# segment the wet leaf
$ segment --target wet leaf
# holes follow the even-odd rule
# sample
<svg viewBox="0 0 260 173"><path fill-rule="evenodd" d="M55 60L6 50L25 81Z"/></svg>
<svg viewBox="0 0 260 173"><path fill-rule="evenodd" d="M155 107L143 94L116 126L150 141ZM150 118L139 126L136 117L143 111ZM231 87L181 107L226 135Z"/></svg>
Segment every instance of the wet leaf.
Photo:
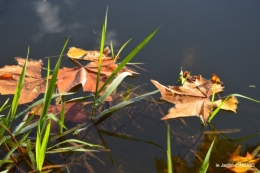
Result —
<svg viewBox="0 0 260 173"><path fill-rule="evenodd" d="M45 79L42 79L41 76L42 61L29 60L27 66L24 82L21 93L19 104L23 104L28 103L32 101L36 98L38 97L38 95L45 92L46 83ZM2 68L0 68L0 93L3 95L11 94L15 94L16 87L20 77L25 61L25 59L16 57L18 58L14 58L18 61L18 65L13 65L11 66L7 65Z"/></svg>

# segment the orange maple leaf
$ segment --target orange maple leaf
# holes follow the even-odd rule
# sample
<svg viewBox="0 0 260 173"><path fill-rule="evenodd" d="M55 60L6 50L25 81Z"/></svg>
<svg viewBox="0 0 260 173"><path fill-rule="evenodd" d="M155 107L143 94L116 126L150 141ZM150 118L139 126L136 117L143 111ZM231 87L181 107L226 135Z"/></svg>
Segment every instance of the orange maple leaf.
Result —
<svg viewBox="0 0 260 173"><path fill-rule="evenodd" d="M237 155L229 154L231 158L231 159L234 163L233 162L232 166L231 166L226 167L234 172L239 173L240 173L248 171L250 168L254 167L254 164L258 162L260 158L254 158L251 154L247 152L246 157L239 156Z"/></svg>

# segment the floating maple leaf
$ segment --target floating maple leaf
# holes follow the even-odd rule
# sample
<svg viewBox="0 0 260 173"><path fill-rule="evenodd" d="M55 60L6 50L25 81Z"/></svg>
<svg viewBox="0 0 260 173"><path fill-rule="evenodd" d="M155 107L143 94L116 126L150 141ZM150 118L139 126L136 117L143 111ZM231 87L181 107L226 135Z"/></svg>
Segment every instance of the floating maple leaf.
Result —
<svg viewBox="0 0 260 173"><path fill-rule="evenodd" d="M93 61L99 59L100 55L100 51L96 50L87 51L79 48L73 47L71 47L68 52L67 55L70 58L75 59L88 60ZM109 58L107 57L110 52L110 51L109 47L106 47L103 52L102 54L102 58L105 59Z"/></svg>
<svg viewBox="0 0 260 173"><path fill-rule="evenodd" d="M97 67L98 62L97 60L95 61L90 63L86 66L83 66L75 68L67 68L65 67L59 70L58 76L57 78L58 80L56 84L59 91L60 92L67 92L72 90L70 89L75 89L76 86L81 85L83 89L84 92L88 91L91 92L95 92L96 88L97 73L98 65ZM99 89L103 84L104 82L112 73L117 67L117 64L112 60L102 60L101 69L101 75L99 85ZM123 73L121 72L127 71L133 74L133 73L138 74L126 68L123 68L118 74Z"/></svg>
<svg viewBox="0 0 260 173"><path fill-rule="evenodd" d="M185 117L192 116L198 116L202 115L204 119L204 122L206 122L213 108L217 107L222 101L216 101L212 106L209 98L213 93L215 88L215 93L219 93L219 92L223 91L223 88L219 78L215 75L211 78L213 79L209 80L204 79L201 75L197 76L189 76L188 73L183 73L186 80L182 86L171 86L167 87L154 80L150 80L159 90L162 96L162 99L175 104L175 107L171 108L166 116L161 119L164 120L171 118ZM235 111L238 102L237 102L236 98L232 97L234 106L231 109L229 106L223 107L223 109ZM229 103L231 102L229 98Z"/></svg>
<svg viewBox="0 0 260 173"><path fill-rule="evenodd" d="M27 68L26 70L24 82L21 93L19 104L22 104L30 102L37 98L39 94L44 93L46 85L46 81L41 78L41 74L42 62L41 60L37 61L33 60L29 60L27 64ZM15 94L16 88L23 68L25 61L25 59L16 57L18 58L14 58L18 61L18 65L9 66L7 65L2 68L0 68L0 93L3 95L11 94Z"/></svg>

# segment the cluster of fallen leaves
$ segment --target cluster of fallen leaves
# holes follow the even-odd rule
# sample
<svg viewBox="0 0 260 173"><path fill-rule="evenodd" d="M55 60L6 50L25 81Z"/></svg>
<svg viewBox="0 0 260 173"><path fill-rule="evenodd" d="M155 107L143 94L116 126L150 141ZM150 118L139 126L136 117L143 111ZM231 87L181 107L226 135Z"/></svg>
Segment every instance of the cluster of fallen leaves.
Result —
<svg viewBox="0 0 260 173"><path fill-rule="evenodd" d="M76 67L71 68L65 67L61 68L58 73L56 85L59 93L74 91L74 92L80 88L82 88L84 92L95 92L96 88L96 84L98 69L98 60L100 55L100 51L88 51L73 47L68 50L67 56L76 64ZM46 88L46 79L41 76L42 65L43 65L41 60L38 61L34 60L28 60L24 83L23 84L19 104L23 104L31 102L39 96L40 94L45 92ZM26 59L20 58L15 58L18 64L19 65L7 65L0 69L0 94L5 95L11 94L15 94L17 85ZM102 53L101 71L100 76L99 87L98 89L102 86L105 81L113 72L118 66L115 59L107 56L111 52L107 46ZM78 115L73 117L73 122L82 122L86 119L83 115L84 113L80 110L82 106L77 103L68 103L65 107L65 117L72 117L68 114ZM62 105L50 105L49 112L56 113L60 112ZM133 74L139 74L125 67L118 73L118 75L125 71L129 72ZM91 62L86 65L82 65L78 60L87 60ZM106 101L112 101L112 97L108 97ZM39 109L37 115L41 112ZM33 110L36 110L40 107L38 107Z"/></svg>
<svg viewBox="0 0 260 173"><path fill-rule="evenodd" d="M78 86L83 88L83 92L95 92L96 88L96 84L98 68L98 59L100 55L99 51L87 51L77 48L73 47L69 49L67 55L78 65L73 68L64 67L61 69L59 71L56 85L59 92L68 92L76 90ZM42 62L40 59L39 61L33 60L29 60L27 66L24 83L22 89L21 96L19 104L23 104L28 103L32 101L37 98L39 94L44 93L46 88L46 79L41 77ZM25 61L25 59L21 58L15 58L19 65L13 65L11 66L7 65L0 69L0 92L2 95L15 94L16 87L20 77ZM100 83L99 87L101 87L106 79L108 78L117 67L116 61L107 55L110 53L109 47L105 48L102 56L101 71ZM86 60L93 61L84 66L77 61L77 60ZM137 74L137 73L125 67L117 74L127 71L133 74Z"/></svg>
<svg viewBox="0 0 260 173"><path fill-rule="evenodd" d="M161 120L166 120L172 118L184 117L195 116L202 116L206 123L213 110L219 106L222 103L223 99L217 100L212 103L210 99L212 95L223 91L222 83L218 77L214 74L210 80L204 79L201 75L195 76L191 76L188 72L184 72L183 75L184 83L180 86L169 86L167 87L154 80L150 80L159 90L162 96L162 99L168 102L175 104L175 107L169 109L168 114ZM222 105L221 109L228 110L235 112L237 107L238 102L235 97L231 97Z"/></svg>

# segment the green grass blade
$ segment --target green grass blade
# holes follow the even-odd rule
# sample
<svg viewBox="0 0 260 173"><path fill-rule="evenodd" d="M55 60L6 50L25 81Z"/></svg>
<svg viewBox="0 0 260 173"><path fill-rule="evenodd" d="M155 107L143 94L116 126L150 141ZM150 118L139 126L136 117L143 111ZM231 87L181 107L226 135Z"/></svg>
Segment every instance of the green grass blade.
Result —
<svg viewBox="0 0 260 173"><path fill-rule="evenodd" d="M18 146L22 144L19 143L17 144L6 154L5 153L5 157L1 160L0 161L0 167L2 167L3 163L10 158L10 157L13 153L18 147Z"/></svg>
<svg viewBox="0 0 260 173"><path fill-rule="evenodd" d="M11 117L10 121L12 121L15 117L16 112L18 107L20 97L22 89L25 76L26 72L28 58L30 50L30 48L28 47L26 60L25 60L22 72L19 79L16 89L15 93L11 106Z"/></svg>
<svg viewBox="0 0 260 173"><path fill-rule="evenodd" d="M25 134L21 140L19 141L20 142L13 146L13 147L5 156L1 161L0 159L0 168L4 162L10 158L11 154L13 154L16 149L20 146L22 146L20 145L24 142L24 138L25 139L28 137L29 133Z"/></svg>
<svg viewBox="0 0 260 173"><path fill-rule="evenodd" d="M88 143L80 140L74 139L70 139L63 141L51 146L52 147L50 147L46 150L49 150L55 147L65 143L69 143L72 142L82 144L90 147L94 147L105 148L103 146L95 144Z"/></svg>
<svg viewBox="0 0 260 173"><path fill-rule="evenodd" d="M172 170L172 166L171 151L171 146L170 131L170 126L168 123L167 128L167 163L168 173L172 173L173 172Z"/></svg>
<svg viewBox="0 0 260 173"><path fill-rule="evenodd" d="M50 143L54 142L55 140L62 137L75 131L87 125L87 123L83 123L83 124L78 125L62 133L51 137L49 141L50 141Z"/></svg>
<svg viewBox="0 0 260 173"><path fill-rule="evenodd" d="M18 114L16 115L16 119L17 118L23 115L29 111L34 107L40 104L44 103L45 99L44 101L44 98L41 99L35 102L28 107ZM53 94L51 98L52 99L54 99L58 97L63 96L75 94L76 93L60 93L58 94Z"/></svg>
<svg viewBox="0 0 260 173"><path fill-rule="evenodd" d="M60 56L53 71L51 80L48 87L46 92L44 96L44 103L42 111L42 112L41 116L42 114L43 116L47 114L48 108L50 104L51 99L55 88L56 82L57 77L59 69L61 63L61 59L64 51L68 43L69 39L70 38L68 38L65 43L60 54ZM43 118L42 116L40 117Z"/></svg>
<svg viewBox="0 0 260 173"><path fill-rule="evenodd" d="M111 94L118 86L126 76L130 76L133 75L129 72L124 72L122 73L116 77L113 81L107 88L99 99L97 99L95 106L96 107L98 106Z"/></svg>
<svg viewBox="0 0 260 173"><path fill-rule="evenodd" d="M43 140L41 145L40 154L41 154L40 159L40 167L39 165L40 169L39 170L41 171L42 166L44 162L46 149L47 149L48 141L50 133L51 123L51 119L49 119L48 122L45 132Z"/></svg>
<svg viewBox="0 0 260 173"><path fill-rule="evenodd" d="M11 106L9 105L7 105L7 104L9 100L9 97L2 106L1 105L0 112L1 112L7 108Z"/></svg>
<svg viewBox="0 0 260 173"><path fill-rule="evenodd" d="M40 165L41 161L40 157L41 157L40 153L41 145L41 140L40 135L41 137L40 133L41 133L37 128L36 142L35 146L36 160L37 170L41 170L41 166Z"/></svg>
<svg viewBox="0 0 260 173"><path fill-rule="evenodd" d="M256 137L260 135L259 131L258 133L255 133L251 135L243 137L241 137L237 139L227 139L227 141L234 143L243 143L241 142L251 139L249 138L253 138Z"/></svg>
<svg viewBox="0 0 260 173"><path fill-rule="evenodd" d="M98 90L100 77L101 65L102 61L103 53L105 42L106 35L107 21L107 14L108 10L107 8L105 18L102 29L101 41L100 48L100 55L98 63L98 70L96 84L95 97L96 99L99 93L97 92Z"/></svg>
<svg viewBox="0 0 260 173"><path fill-rule="evenodd" d="M0 139L0 145L2 145L3 141L4 143L7 138L6 136L2 136Z"/></svg>
<svg viewBox="0 0 260 173"><path fill-rule="evenodd" d="M105 110L99 114L95 116L93 120L97 122L94 122L97 124L104 120L104 119L108 117L108 116L105 115L112 113L117 110L122 108L128 105L141 100L144 99L144 98L157 93L159 92L159 90L155 90L155 91L150 92L136 97L123 102L116 105L110 108Z"/></svg>
<svg viewBox="0 0 260 173"><path fill-rule="evenodd" d="M102 90L103 92L103 90L107 84L111 82L113 79L124 66L139 52L150 40L156 33L156 32L160 29L158 28L154 31L147 37L132 51L118 66L109 77L104 83L102 87L101 87L97 93L98 96Z"/></svg>
<svg viewBox="0 0 260 173"><path fill-rule="evenodd" d="M216 136L213 140L211 145L204 160L202 165L200 169L200 173L206 173L209 165L209 160L210 156L214 143Z"/></svg>
<svg viewBox="0 0 260 173"><path fill-rule="evenodd" d="M98 133L99 132L106 135L118 138L132 141L143 142L157 147L162 148L163 148L163 147L151 141L139 139L131 137L132 136L124 135L120 134L111 132L104 130L98 129Z"/></svg>
<svg viewBox="0 0 260 173"><path fill-rule="evenodd" d="M113 49L112 39L110 43L111 50L112 58L115 60L116 57L114 55L114 47Z"/></svg>
<svg viewBox="0 0 260 173"><path fill-rule="evenodd" d="M23 119L21 123L17 126L16 127L13 132L14 137L15 136L21 132L25 126L29 124L34 117L34 115L31 115L29 118L29 114L26 114L25 118Z"/></svg>
<svg viewBox="0 0 260 173"><path fill-rule="evenodd" d="M62 106L62 109L60 115L60 121L64 126L65 114L65 108L66 102L64 102ZM63 127L61 126L59 126L59 133L62 133L63 131Z"/></svg>
<svg viewBox="0 0 260 173"><path fill-rule="evenodd" d="M54 149L46 152L46 153L51 154L57 153L68 152L99 152L98 150L90 149L79 148L71 147L64 147L62 148Z"/></svg>
<svg viewBox="0 0 260 173"><path fill-rule="evenodd" d="M123 44L123 47L122 45L118 52L115 58L117 59L119 56L121 52L125 47L132 39L132 38L128 40Z"/></svg>

